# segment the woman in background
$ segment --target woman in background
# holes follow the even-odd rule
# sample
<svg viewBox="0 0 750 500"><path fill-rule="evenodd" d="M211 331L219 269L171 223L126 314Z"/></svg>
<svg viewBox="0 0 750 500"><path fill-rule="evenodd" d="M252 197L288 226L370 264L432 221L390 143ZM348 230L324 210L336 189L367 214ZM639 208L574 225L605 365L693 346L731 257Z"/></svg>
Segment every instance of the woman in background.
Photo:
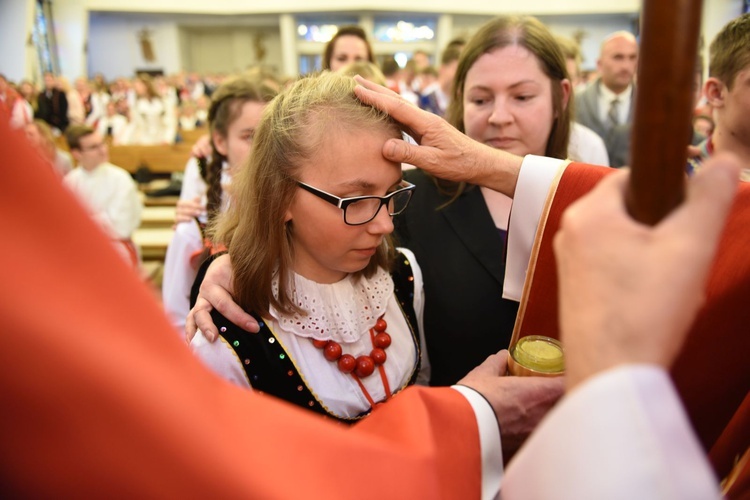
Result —
<svg viewBox="0 0 750 500"><path fill-rule="evenodd" d="M24 130L27 138L33 144L35 149L47 162L53 166L56 173L62 178L73 169L73 164L72 159L69 154L57 147L54 137L50 128L43 120L36 119L24 126Z"/></svg>
<svg viewBox="0 0 750 500"><path fill-rule="evenodd" d="M132 127L130 143L142 145L169 144L174 143L176 132L176 117L173 110L157 92L150 78L146 75L140 75L135 79L134 86L136 97L130 113L130 119Z"/></svg>
<svg viewBox="0 0 750 500"><path fill-rule="evenodd" d="M504 298L507 235L512 199L491 189L434 178L420 169L405 172L405 178L417 186L410 208L396 222L396 240L414 252L423 270L427 301L424 314L426 342L432 369L431 385L451 385L489 355L509 346L518 307L517 301ZM551 32L534 17L500 16L483 25L467 43L459 60L446 117L450 123L476 141L522 156L531 154L566 159L571 123L570 103L572 96L564 58Z"/></svg>
<svg viewBox="0 0 750 500"><path fill-rule="evenodd" d="M327 70L335 71L353 62L360 61L368 61L374 64L374 59L372 49L365 32L360 26L342 26L324 48L322 63L322 69Z"/></svg>

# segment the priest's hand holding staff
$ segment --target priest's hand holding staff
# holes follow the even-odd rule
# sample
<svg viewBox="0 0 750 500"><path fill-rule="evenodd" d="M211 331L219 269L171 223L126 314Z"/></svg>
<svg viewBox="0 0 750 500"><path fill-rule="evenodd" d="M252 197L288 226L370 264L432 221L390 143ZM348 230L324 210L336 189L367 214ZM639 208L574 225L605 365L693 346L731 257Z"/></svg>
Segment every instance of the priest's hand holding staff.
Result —
<svg viewBox="0 0 750 500"><path fill-rule="evenodd" d="M626 211L625 198L629 172L621 171L607 177L592 191L567 209L554 243L558 270L561 332L566 351L566 376L568 389L597 373L620 364L637 363L655 364L668 369L678 354L691 324L704 301L704 287L736 189L740 166L732 155L716 155L688 185L686 201L654 227L635 222Z"/></svg>

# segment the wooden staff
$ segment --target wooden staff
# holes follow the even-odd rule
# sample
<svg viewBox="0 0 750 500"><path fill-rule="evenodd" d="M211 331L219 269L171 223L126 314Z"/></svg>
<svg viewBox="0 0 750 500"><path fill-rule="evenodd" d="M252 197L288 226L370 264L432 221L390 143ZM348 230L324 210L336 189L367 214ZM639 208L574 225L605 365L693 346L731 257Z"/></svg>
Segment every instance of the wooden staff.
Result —
<svg viewBox="0 0 750 500"><path fill-rule="evenodd" d="M691 119L696 57L703 0L644 0L641 17L640 51L635 110L631 139L631 177L626 201L630 213L636 220L651 225L656 224L683 200L687 147L692 136Z"/></svg>

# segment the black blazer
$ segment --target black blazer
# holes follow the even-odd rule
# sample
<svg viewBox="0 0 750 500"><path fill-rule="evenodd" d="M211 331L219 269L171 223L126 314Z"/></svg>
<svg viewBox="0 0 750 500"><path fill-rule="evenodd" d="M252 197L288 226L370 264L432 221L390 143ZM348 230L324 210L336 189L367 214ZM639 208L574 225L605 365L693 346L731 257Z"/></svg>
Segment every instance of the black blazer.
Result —
<svg viewBox="0 0 750 500"><path fill-rule="evenodd" d="M37 109L35 117L43 120L51 126L57 128L63 133L70 123L67 115L68 111L68 104L66 94L57 89L53 89L49 98L46 94L46 91L42 91L37 98Z"/></svg>
<svg viewBox="0 0 750 500"><path fill-rule="evenodd" d="M456 382L489 355L508 347L514 325L518 303L502 299L502 286L505 268L505 251L504 238L494 224L479 187L471 187L456 201L441 210L436 209L449 200L449 196L441 195L431 179L420 170L405 171L405 178L417 186L409 206L402 214L394 218L397 244L413 250L423 274L425 292L424 331L431 368L431 385L449 385Z"/></svg>

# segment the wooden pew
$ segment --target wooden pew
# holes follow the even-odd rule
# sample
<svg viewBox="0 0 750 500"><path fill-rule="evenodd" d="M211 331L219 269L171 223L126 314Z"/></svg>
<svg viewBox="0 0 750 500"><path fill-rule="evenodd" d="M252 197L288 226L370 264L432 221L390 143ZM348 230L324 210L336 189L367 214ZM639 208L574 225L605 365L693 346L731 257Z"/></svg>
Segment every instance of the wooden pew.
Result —
<svg viewBox="0 0 750 500"><path fill-rule="evenodd" d="M182 172L191 155L191 150L194 143L201 137L209 133L206 126L189 131L180 130L182 142L174 144L145 146L141 145L112 145L108 139L110 162L125 169L132 174L136 172L140 167L145 166L152 172L156 174L170 174L174 172ZM56 146L65 151L69 151L65 137L62 135L55 138Z"/></svg>
<svg viewBox="0 0 750 500"><path fill-rule="evenodd" d="M141 215L141 221L140 228L171 228L174 223L176 210L175 206L163 206L145 205Z"/></svg>
<svg viewBox="0 0 750 500"><path fill-rule="evenodd" d="M110 146L109 150L110 162L126 170L131 173L135 173L140 167L147 167L152 173L161 174L170 174L174 172L182 172L191 155L192 144L183 142L178 144L145 146L133 145Z"/></svg>
<svg viewBox="0 0 750 500"><path fill-rule="evenodd" d="M156 228L153 227L149 228L139 228L133 233L132 240L140 249L142 259L145 261L150 260L156 260L163 261L168 246L171 240L174 230L170 227L166 227Z"/></svg>
<svg viewBox="0 0 750 500"><path fill-rule="evenodd" d="M182 142L191 145L191 146L201 137L208 134L208 127L201 127L193 130L180 130L179 133L182 139Z"/></svg>

